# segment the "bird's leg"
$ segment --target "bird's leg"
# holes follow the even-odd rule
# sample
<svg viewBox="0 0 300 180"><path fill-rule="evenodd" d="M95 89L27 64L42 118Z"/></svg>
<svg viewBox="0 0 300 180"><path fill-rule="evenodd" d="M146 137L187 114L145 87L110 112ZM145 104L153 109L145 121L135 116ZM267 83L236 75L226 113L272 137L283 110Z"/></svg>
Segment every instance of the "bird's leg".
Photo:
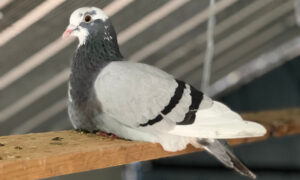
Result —
<svg viewBox="0 0 300 180"><path fill-rule="evenodd" d="M97 134L95 135L107 137L114 139L119 138L119 137L114 134L110 133L107 133L102 131L99 131L95 133Z"/></svg>
<svg viewBox="0 0 300 180"><path fill-rule="evenodd" d="M116 135L111 133L109 133L109 137L113 139L115 139L120 138Z"/></svg>

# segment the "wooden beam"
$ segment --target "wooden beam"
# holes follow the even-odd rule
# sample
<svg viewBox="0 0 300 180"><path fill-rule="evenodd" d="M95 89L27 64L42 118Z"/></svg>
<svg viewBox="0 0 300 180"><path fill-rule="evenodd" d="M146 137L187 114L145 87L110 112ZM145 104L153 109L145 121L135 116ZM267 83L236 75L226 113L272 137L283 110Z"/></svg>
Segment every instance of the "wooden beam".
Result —
<svg viewBox="0 0 300 180"><path fill-rule="evenodd" d="M0 179L36 179L62 175L102 168L116 166L138 161L142 161L200 151L203 149L198 149L188 146L186 150L178 152L172 153L164 151L159 144L148 143L144 142L130 141L119 139L113 139L102 137L92 134L87 134L74 131L61 131L57 132L37 133L31 134L6 136L0 137ZM263 112L242 114L245 119L256 121L265 125L268 130L266 136L258 138L251 138L230 140L229 143L233 145L267 139L269 136L281 136L300 133L300 109L288 109L286 110L271 111Z"/></svg>

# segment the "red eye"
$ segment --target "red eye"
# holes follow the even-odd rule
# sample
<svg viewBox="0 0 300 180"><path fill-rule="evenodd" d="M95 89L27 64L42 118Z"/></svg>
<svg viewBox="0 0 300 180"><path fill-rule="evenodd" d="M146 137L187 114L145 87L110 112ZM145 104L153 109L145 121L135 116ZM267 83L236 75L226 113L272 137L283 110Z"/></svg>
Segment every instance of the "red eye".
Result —
<svg viewBox="0 0 300 180"><path fill-rule="evenodd" d="M90 22L92 19L93 18L89 15L86 15L84 18L85 23L86 22Z"/></svg>

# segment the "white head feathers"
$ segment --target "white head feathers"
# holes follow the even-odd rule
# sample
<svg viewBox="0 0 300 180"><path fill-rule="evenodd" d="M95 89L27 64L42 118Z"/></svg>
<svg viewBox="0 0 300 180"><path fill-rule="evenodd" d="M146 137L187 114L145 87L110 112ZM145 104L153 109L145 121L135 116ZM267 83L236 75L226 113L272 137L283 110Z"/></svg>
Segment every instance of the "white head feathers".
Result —
<svg viewBox="0 0 300 180"><path fill-rule="evenodd" d="M76 10L71 14L69 23L73 25L78 25L84 20L84 16L87 15L91 16L93 20L97 19L101 19L102 21L106 21L108 18L108 16L100 9L96 7L83 7Z"/></svg>
<svg viewBox="0 0 300 180"><path fill-rule="evenodd" d="M70 23L67 28L63 34L63 37L73 36L77 36L79 40L79 46L85 43L86 38L89 34L88 30L87 29L80 26L81 23L89 23L93 24L94 22L92 21L99 19L103 21L104 23L108 18L108 16L100 9L96 7L83 7L76 10L71 14L69 22L71 22Z"/></svg>

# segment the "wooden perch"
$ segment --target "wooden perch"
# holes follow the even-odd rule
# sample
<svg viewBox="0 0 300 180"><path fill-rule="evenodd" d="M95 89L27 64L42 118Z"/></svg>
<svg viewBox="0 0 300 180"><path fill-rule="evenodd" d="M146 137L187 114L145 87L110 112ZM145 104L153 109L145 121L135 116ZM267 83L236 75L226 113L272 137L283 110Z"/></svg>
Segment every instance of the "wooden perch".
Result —
<svg viewBox="0 0 300 180"><path fill-rule="evenodd" d="M0 179L34 179L50 177L96 169L127 164L132 162L148 160L200 151L203 149L196 149L189 146L183 151L172 153L163 151L159 144L155 144L143 142L130 141L118 139L113 139L97 136L93 134L86 134L74 131L62 131L58 132L53 132L19 135L6 136L0 137ZM266 139L271 136L281 136L300 133L300 109L290 109L286 110L282 110L253 113L247 113L242 115L245 119L259 122L266 126L268 132L266 136L258 138L251 138L230 140L229 143L234 145Z"/></svg>

